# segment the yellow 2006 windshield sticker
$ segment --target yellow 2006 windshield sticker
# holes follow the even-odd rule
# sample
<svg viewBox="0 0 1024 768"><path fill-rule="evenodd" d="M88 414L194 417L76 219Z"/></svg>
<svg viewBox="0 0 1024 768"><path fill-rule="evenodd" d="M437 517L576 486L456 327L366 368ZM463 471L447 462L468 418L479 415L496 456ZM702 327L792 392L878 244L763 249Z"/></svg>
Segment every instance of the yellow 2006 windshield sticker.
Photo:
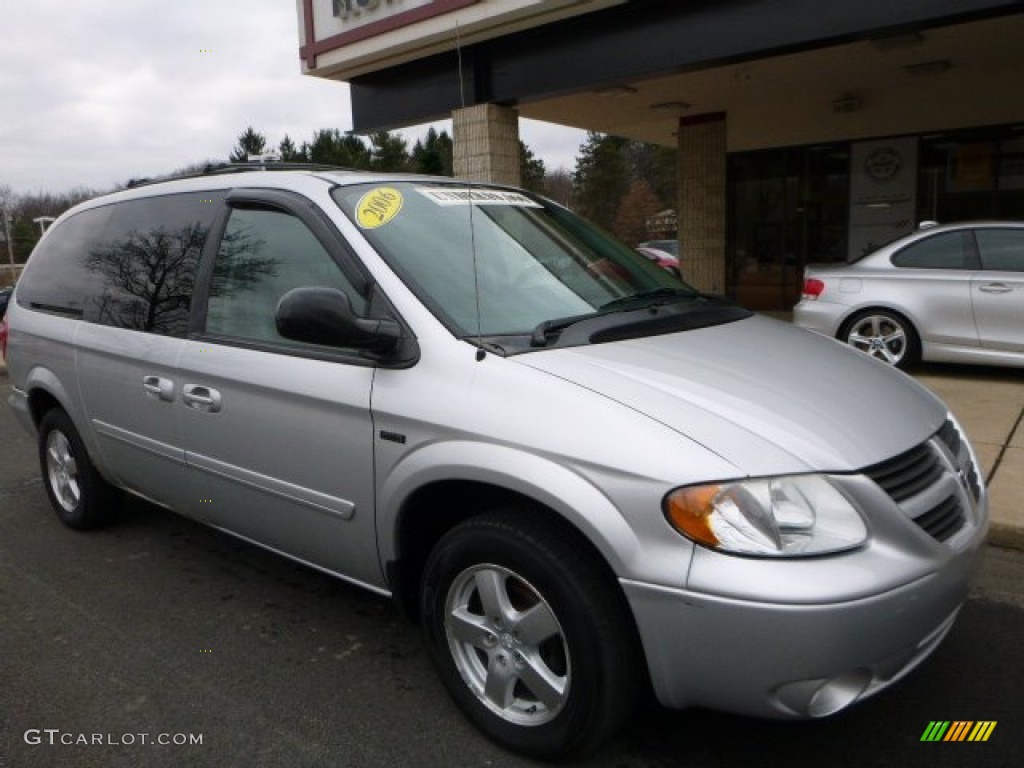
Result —
<svg viewBox="0 0 1024 768"><path fill-rule="evenodd" d="M356 217L359 226L364 229L373 229L378 228L388 223L395 218L402 208L404 200L400 190L388 187L377 187L364 194L359 200L356 207Z"/></svg>

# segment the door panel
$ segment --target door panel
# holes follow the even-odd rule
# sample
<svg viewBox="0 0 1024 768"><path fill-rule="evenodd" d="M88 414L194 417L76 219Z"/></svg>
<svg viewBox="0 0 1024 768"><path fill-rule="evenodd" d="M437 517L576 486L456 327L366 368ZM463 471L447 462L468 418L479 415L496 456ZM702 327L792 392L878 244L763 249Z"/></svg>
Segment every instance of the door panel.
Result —
<svg viewBox="0 0 1024 768"><path fill-rule="evenodd" d="M288 554L373 585L383 584L376 554L373 495L373 427L369 411L373 368L198 341L187 342L179 363L182 387L199 386L219 394L219 409L178 403L186 450L185 458L193 494L189 504L191 515Z"/></svg>
<svg viewBox="0 0 1024 768"><path fill-rule="evenodd" d="M356 351L301 343L280 336L274 314L282 295L301 286L326 286L346 292L356 313L364 313L367 302L357 282L340 265L340 238L314 221L282 207L280 192L263 205L254 191L230 213L210 274L204 326L197 339L186 342L179 361L180 414L188 479L194 491L189 510L204 520L269 547L372 586L384 586L375 544L373 438L370 398L375 368Z"/></svg>
<svg viewBox="0 0 1024 768"><path fill-rule="evenodd" d="M1024 273L1012 272L985 272L977 274L972 282L972 296L976 321L982 347L1006 351L1024 352Z"/></svg>
<svg viewBox="0 0 1024 768"><path fill-rule="evenodd" d="M979 343L971 301L972 279L978 268L972 237L969 230L939 233L916 241L893 254L891 261L894 267L893 276L898 281L896 306L908 307L923 341L975 348Z"/></svg>
<svg viewBox="0 0 1024 768"><path fill-rule="evenodd" d="M78 378L91 427L95 433L107 467L114 473L116 480L131 490L168 507L180 509L187 495L184 485L184 456L176 421L175 363L183 340L125 330L83 322L76 336L76 363ZM168 382L160 396L145 385L149 376Z"/></svg>
<svg viewBox="0 0 1024 768"><path fill-rule="evenodd" d="M1024 352L1024 228L994 228L975 230L983 269L972 282L972 297L975 315L982 346L992 349L1011 352Z"/></svg>

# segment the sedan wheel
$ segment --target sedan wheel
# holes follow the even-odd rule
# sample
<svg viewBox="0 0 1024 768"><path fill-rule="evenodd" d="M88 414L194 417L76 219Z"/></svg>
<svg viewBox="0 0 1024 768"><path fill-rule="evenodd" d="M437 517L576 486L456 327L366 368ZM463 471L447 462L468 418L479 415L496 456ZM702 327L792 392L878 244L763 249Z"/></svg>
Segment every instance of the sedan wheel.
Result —
<svg viewBox="0 0 1024 768"><path fill-rule="evenodd" d="M915 332L908 322L901 317L893 313L874 311L857 316L847 324L843 339L851 346L871 356L899 368L905 368L916 362L919 354L919 343Z"/></svg>

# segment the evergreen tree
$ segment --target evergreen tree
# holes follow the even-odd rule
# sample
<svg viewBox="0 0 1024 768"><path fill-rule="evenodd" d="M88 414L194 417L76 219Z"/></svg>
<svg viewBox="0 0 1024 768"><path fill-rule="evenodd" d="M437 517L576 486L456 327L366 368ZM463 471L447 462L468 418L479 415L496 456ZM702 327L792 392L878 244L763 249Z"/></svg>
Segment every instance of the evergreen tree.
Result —
<svg viewBox="0 0 1024 768"><path fill-rule="evenodd" d="M529 147L520 140L520 160L521 186L531 191L541 194L545 193L545 180L546 170L543 160L537 158Z"/></svg>
<svg viewBox="0 0 1024 768"><path fill-rule="evenodd" d="M397 134L393 135L386 131L380 131L370 135L371 155L370 166L374 171L389 172L403 172L408 170L410 160L406 140Z"/></svg>
<svg viewBox="0 0 1024 768"><path fill-rule="evenodd" d="M661 202L661 209L676 207L677 172L677 152L675 148L635 141L630 141L626 150L629 176L632 181L642 180L649 184L652 191Z"/></svg>
<svg viewBox="0 0 1024 768"><path fill-rule="evenodd" d="M266 137L249 126L238 138L238 142L228 158L232 163L242 163L247 162L249 154L256 155L260 155L264 154L267 142Z"/></svg>
<svg viewBox="0 0 1024 768"><path fill-rule="evenodd" d="M283 162L304 162L308 159L305 154L305 150L306 144L304 144L302 149L297 148L292 139L286 133L279 145L278 150L280 157Z"/></svg>
<svg viewBox="0 0 1024 768"><path fill-rule="evenodd" d="M608 230L613 229L620 201L627 190L629 182L628 171L624 150L629 142L625 139L594 132L589 132L577 158L573 179L576 208L582 215Z"/></svg>
<svg viewBox="0 0 1024 768"><path fill-rule="evenodd" d="M309 145L309 158L310 162L336 165L349 168L364 169L369 169L371 164L371 156L370 151L361 138L352 134L345 134L337 129L322 129L315 132L312 141Z"/></svg>
<svg viewBox="0 0 1024 768"><path fill-rule="evenodd" d="M411 153L410 166L414 172L432 175L453 176L453 140L445 130L439 133L431 126L428 131L424 141L417 140Z"/></svg>

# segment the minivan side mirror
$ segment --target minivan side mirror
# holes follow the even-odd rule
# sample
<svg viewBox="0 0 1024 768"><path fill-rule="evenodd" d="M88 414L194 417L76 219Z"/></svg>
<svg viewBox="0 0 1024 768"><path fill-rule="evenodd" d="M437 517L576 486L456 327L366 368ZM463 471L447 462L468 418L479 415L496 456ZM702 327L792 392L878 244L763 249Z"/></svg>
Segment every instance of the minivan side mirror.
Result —
<svg viewBox="0 0 1024 768"><path fill-rule="evenodd" d="M337 289L311 286L292 289L283 295L278 303L275 314L275 321L278 332L286 338L301 342L339 347L362 349L383 353L394 348L401 337L401 328L395 320L361 318L355 314L349 296Z"/></svg>

